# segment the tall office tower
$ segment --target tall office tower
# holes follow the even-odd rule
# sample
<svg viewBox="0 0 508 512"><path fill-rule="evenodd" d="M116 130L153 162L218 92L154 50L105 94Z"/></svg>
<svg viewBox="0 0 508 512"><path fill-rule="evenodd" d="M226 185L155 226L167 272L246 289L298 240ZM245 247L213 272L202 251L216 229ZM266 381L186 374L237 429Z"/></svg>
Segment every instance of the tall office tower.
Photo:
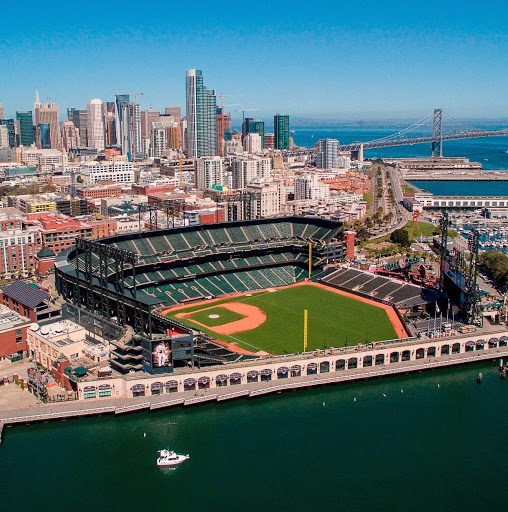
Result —
<svg viewBox="0 0 508 512"><path fill-rule="evenodd" d="M116 135L116 102L103 102L102 107L102 114L104 130L104 134L105 146L109 147L113 146L117 144Z"/></svg>
<svg viewBox="0 0 508 512"><path fill-rule="evenodd" d="M143 111L141 113L141 137L145 139L150 137L152 123L159 122L161 113L158 111L152 110L151 105L149 110Z"/></svg>
<svg viewBox="0 0 508 512"><path fill-rule="evenodd" d="M49 124L50 140L50 149L60 149L60 130L58 114L58 105L54 103L40 103L38 100L38 94L37 94L35 106L35 123L36 127L41 124Z"/></svg>
<svg viewBox="0 0 508 512"><path fill-rule="evenodd" d="M73 122L74 126L78 129L80 136L79 147L87 147L88 142L87 129L87 110L85 109L67 108L67 116L68 120Z"/></svg>
<svg viewBox="0 0 508 512"><path fill-rule="evenodd" d="M289 149L289 116L284 114L276 114L274 117L274 149Z"/></svg>
<svg viewBox="0 0 508 512"><path fill-rule="evenodd" d="M123 105L130 102L130 98L129 94L122 94L120 95L115 95L116 101L116 139L118 145L122 145L123 135L122 131L123 125L122 127L123 117Z"/></svg>
<svg viewBox="0 0 508 512"><path fill-rule="evenodd" d="M215 186L222 186L224 178L223 176L224 164L224 158L217 156L212 157L202 157L197 160L196 177L196 187L200 190L212 189Z"/></svg>
<svg viewBox="0 0 508 512"><path fill-rule="evenodd" d="M95 148L99 151L103 151L105 149L104 140L104 127L102 117L102 101L96 98L88 101L87 108L87 147L91 147Z"/></svg>
<svg viewBox="0 0 508 512"><path fill-rule="evenodd" d="M0 125L6 126L8 131L8 143L10 148L12 148L16 147L16 139L15 126L14 119L0 119Z"/></svg>
<svg viewBox="0 0 508 512"><path fill-rule="evenodd" d="M0 119L3 119L5 114L4 113L4 108L2 104L0 102Z"/></svg>
<svg viewBox="0 0 508 512"><path fill-rule="evenodd" d="M328 138L319 140L317 147L316 164L317 168L324 169L336 169L340 167L339 162L339 141L336 139L332 139Z"/></svg>
<svg viewBox="0 0 508 512"><path fill-rule="evenodd" d="M66 152L71 148L76 148L80 146L80 137L79 130L77 129L72 121L65 121L61 126L62 147Z"/></svg>
<svg viewBox="0 0 508 512"><path fill-rule="evenodd" d="M52 149L51 144L51 127L49 123L38 123L36 126L35 136L37 148L40 149Z"/></svg>
<svg viewBox="0 0 508 512"><path fill-rule="evenodd" d="M197 157L217 155L216 105L216 95L214 90L208 90L203 84L202 70L191 69L186 72L186 99L187 131L188 135L187 140L187 150L189 157Z"/></svg>
<svg viewBox="0 0 508 512"><path fill-rule="evenodd" d="M143 160L147 157L143 152L142 148L141 125L141 118L140 105L129 102L124 102L122 105L122 110L120 118L122 139L121 137L122 154L127 155L130 161L138 161Z"/></svg>
<svg viewBox="0 0 508 512"><path fill-rule="evenodd" d="M179 106L168 106L166 107L165 108L165 113L166 115L170 115L174 117L177 122L181 119L181 107Z"/></svg>
<svg viewBox="0 0 508 512"><path fill-rule="evenodd" d="M260 135L262 148L264 148L264 121L256 120L252 118L246 118L242 124L242 142L248 134L252 133L256 133Z"/></svg>
<svg viewBox="0 0 508 512"><path fill-rule="evenodd" d="M28 147L32 145L34 141L34 132L32 115L32 111L17 111L16 114L17 130L18 140L18 144L23 146Z"/></svg>
<svg viewBox="0 0 508 512"><path fill-rule="evenodd" d="M8 130L7 126L3 125L0 125L0 149L5 149L9 148L9 139Z"/></svg>

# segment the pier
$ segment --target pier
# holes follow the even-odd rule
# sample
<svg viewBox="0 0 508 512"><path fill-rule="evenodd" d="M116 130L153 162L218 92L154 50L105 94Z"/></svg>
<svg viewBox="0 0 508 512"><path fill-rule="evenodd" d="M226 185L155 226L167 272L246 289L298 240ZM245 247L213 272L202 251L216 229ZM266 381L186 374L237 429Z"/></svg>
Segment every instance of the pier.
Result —
<svg viewBox="0 0 508 512"><path fill-rule="evenodd" d="M30 409L9 410L0 412L0 440L3 427L17 424L41 422L107 414L120 414L144 410L148 411L177 406L187 406L210 402L218 402L240 398L250 398L297 389L356 381L401 374L406 374L508 357L508 345L487 350L448 354L443 356L397 362L385 365L343 370L327 373L294 377L288 379L242 384L233 387L229 386L193 391L185 391L172 394L171 398L166 395L147 396L130 398L86 400L56 404L42 404Z"/></svg>

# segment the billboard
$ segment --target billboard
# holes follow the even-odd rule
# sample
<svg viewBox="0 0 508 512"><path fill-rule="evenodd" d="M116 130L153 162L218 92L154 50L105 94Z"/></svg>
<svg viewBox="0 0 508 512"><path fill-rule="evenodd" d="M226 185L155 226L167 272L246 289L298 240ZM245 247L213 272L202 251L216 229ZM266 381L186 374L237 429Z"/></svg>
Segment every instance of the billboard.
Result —
<svg viewBox="0 0 508 512"><path fill-rule="evenodd" d="M168 368L173 366L172 358L172 354L171 345L170 341L166 340L167 341L153 341L152 346L151 356L152 362L152 368Z"/></svg>

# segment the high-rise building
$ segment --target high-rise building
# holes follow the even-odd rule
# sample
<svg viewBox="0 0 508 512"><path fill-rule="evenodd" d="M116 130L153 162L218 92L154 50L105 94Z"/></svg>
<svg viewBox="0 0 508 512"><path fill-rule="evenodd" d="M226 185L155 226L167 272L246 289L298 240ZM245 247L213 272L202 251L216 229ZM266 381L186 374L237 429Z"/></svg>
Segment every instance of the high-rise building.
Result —
<svg viewBox="0 0 508 512"><path fill-rule="evenodd" d="M317 173L305 173L296 177L294 181L295 199L299 200L310 199L325 199L329 197L329 192L330 188L328 183L323 183Z"/></svg>
<svg viewBox="0 0 508 512"><path fill-rule="evenodd" d="M80 136L79 147L87 147L88 142L87 129L87 110L85 109L67 108L67 116L68 120L73 122L74 126L78 129Z"/></svg>
<svg viewBox="0 0 508 512"><path fill-rule="evenodd" d="M76 148L80 146L80 136L79 131L74 125L72 121L65 121L61 126L62 147L66 152L71 148Z"/></svg>
<svg viewBox="0 0 508 512"><path fill-rule="evenodd" d="M150 137L152 123L159 122L161 113L154 110L150 106L150 109L145 111L141 111L141 137L145 139Z"/></svg>
<svg viewBox="0 0 508 512"><path fill-rule="evenodd" d="M190 157L197 157L217 155L216 105L216 95L214 90L209 90L204 86L202 72L201 70L192 69L187 71L186 76L186 100L187 132L188 136L187 145L187 152Z"/></svg>
<svg viewBox="0 0 508 512"><path fill-rule="evenodd" d="M51 125L48 123L38 123L36 126L36 144L38 149L53 149L51 146Z"/></svg>
<svg viewBox="0 0 508 512"><path fill-rule="evenodd" d="M141 118L140 105L130 102L124 102L122 105L122 112L120 118L122 139L121 137L122 154L126 155L130 161L135 161L144 160L146 157L142 150L141 123Z"/></svg>
<svg viewBox="0 0 508 512"><path fill-rule="evenodd" d="M284 114L276 114L274 117L274 149L289 149L289 116Z"/></svg>
<svg viewBox="0 0 508 512"><path fill-rule="evenodd" d="M210 189L214 186L223 186L223 173L224 159L218 156L212 157L202 157L197 160L196 177L196 185L198 189L203 190Z"/></svg>
<svg viewBox="0 0 508 512"><path fill-rule="evenodd" d="M0 149L5 149L9 148L9 141L8 130L7 126L4 125L0 125Z"/></svg>
<svg viewBox="0 0 508 512"><path fill-rule="evenodd" d="M2 104L0 102L0 119L3 119L5 116L4 112L4 108Z"/></svg>
<svg viewBox="0 0 508 512"><path fill-rule="evenodd" d="M14 119L0 119L0 125L6 126L8 131L8 143L10 148L12 148L16 147L16 141L15 126Z"/></svg>
<svg viewBox="0 0 508 512"><path fill-rule="evenodd" d="M105 149L104 138L104 128L102 116L102 102L99 98L88 100L87 109L87 147L91 147L95 148L99 151L103 151Z"/></svg>
<svg viewBox="0 0 508 512"><path fill-rule="evenodd" d="M264 138L264 148L267 149L274 149L274 134L272 133L265 133Z"/></svg>
<svg viewBox="0 0 508 512"><path fill-rule="evenodd" d="M123 105L130 102L130 98L129 94L115 95L116 101L116 124L115 122L116 130L116 139L118 145L122 145L123 137L122 128L123 130Z"/></svg>
<svg viewBox="0 0 508 512"><path fill-rule="evenodd" d="M258 133L250 133L244 138L243 145L244 151L252 154L261 152L262 146L262 139Z"/></svg>
<svg viewBox="0 0 508 512"><path fill-rule="evenodd" d="M269 180L271 176L272 165L270 158L262 158L254 156L240 156L233 159L231 163L232 164L233 186L236 189L242 189L256 179L265 180Z"/></svg>
<svg viewBox="0 0 508 512"><path fill-rule="evenodd" d="M326 138L328 139L322 139L318 141L316 159L316 164L317 168L324 169L335 169L339 168L339 141L336 139Z"/></svg>
<svg viewBox="0 0 508 512"><path fill-rule="evenodd" d="M105 146L109 147L117 145L116 132L116 102L103 102L102 107L103 118L104 132Z"/></svg>
<svg viewBox="0 0 508 512"><path fill-rule="evenodd" d="M256 133L260 135L262 148L264 148L264 121L256 120L252 118L245 118L242 124L242 142L248 134L252 133Z"/></svg>
<svg viewBox="0 0 508 512"><path fill-rule="evenodd" d="M16 113L18 144L27 147L32 145L34 141L34 132L32 115L32 111L17 111Z"/></svg>
<svg viewBox="0 0 508 512"><path fill-rule="evenodd" d="M50 143L51 149L60 149L60 131L58 109L58 105L54 103L39 103L38 92L36 96L35 109L35 123L36 127L41 124L45 124L49 125Z"/></svg>
<svg viewBox="0 0 508 512"><path fill-rule="evenodd" d="M216 113L216 119L217 141L217 153L221 156L225 156L224 146L226 140L230 140L231 136L230 134L231 130L231 116L224 111L222 107L217 106Z"/></svg>
<svg viewBox="0 0 508 512"><path fill-rule="evenodd" d="M179 106L168 106L166 107L165 108L165 113L166 115L170 115L174 117L177 122L181 119L181 107Z"/></svg>

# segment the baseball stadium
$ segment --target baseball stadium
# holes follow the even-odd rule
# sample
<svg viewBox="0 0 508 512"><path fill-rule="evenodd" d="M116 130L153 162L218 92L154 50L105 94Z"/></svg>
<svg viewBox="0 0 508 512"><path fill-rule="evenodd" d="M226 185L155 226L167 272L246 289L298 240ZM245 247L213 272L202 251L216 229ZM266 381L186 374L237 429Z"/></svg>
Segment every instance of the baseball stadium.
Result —
<svg viewBox="0 0 508 512"><path fill-rule="evenodd" d="M88 322L116 347L110 361L115 370L124 373L141 370L153 374L171 372L175 368L193 365L200 367L238 362L262 356L289 354L407 337L409 333L399 310L422 306L436 299L431 291L376 275L339 266L344 259L343 226L339 221L306 217L283 217L275 219L244 220L132 233L99 240L77 239L75 246L59 254L55 263L56 287L75 314L89 318Z"/></svg>

